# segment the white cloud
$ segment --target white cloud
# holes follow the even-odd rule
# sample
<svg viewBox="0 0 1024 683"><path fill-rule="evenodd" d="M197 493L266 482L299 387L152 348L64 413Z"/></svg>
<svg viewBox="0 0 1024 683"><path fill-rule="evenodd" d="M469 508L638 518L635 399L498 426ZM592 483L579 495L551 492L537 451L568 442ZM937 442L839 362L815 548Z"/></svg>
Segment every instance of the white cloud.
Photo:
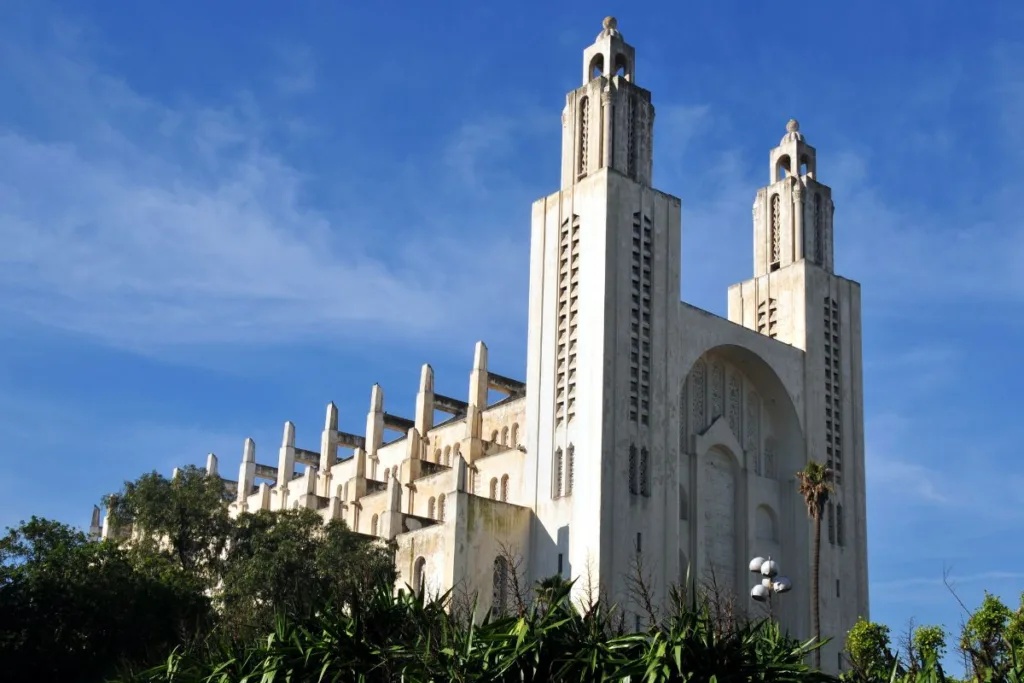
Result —
<svg viewBox="0 0 1024 683"><path fill-rule="evenodd" d="M381 258L365 242L371 231L378 248L389 239L388 225L373 225L358 217L318 212L303 201L306 182L303 172L269 147L268 122L254 96L243 92L225 106L170 105L141 96L116 77L99 70L73 35L38 50L8 43L15 79L30 95L41 120L51 121L45 132L27 133L18 125L0 129L0 239L8 246L0 255L0 305L12 315L91 336L113 345L148 351L179 344L325 342L341 336L442 335L470 319L504 325L490 317L509 283L524 284L526 279L507 261L471 257L507 249L500 230L463 239L453 227L426 234L396 234L397 244ZM484 142L462 130L448 147L467 175L461 179L473 185L479 157L504 144L517 129L512 122L503 129L487 128ZM292 73L310 74L308 52L292 50ZM302 76L287 85L294 94L311 83ZM452 262L453 251L462 252L456 266L437 269L431 263ZM381 187L379 202L402 190ZM408 201L415 202L440 188L430 187ZM525 220L516 229L527 235Z"/></svg>

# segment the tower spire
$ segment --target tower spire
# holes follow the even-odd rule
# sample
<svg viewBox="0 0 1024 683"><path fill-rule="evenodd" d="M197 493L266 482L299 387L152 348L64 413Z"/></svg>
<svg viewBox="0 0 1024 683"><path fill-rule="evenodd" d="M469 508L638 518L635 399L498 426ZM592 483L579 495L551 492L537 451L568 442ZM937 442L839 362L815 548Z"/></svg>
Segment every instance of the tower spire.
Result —
<svg viewBox="0 0 1024 683"><path fill-rule="evenodd" d="M594 42L583 51L582 86L568 94L563 116L562 188L568 188L603 169L613 170L647 187L651 187L653 121L654 109L651 103L651 93L635 85L635 49L625 41L615 18L609 16L604 19L601 30Z"/></svg>
<svg viewBox="0 0 1024 683"><path fill-rule="evenodd" d="M832 248L832 222L833 206L830 188L817 181L816 150L806 140L796 119L790 119L786 125L786 131L779 143L769 154L769 184L759 190L753 206L754 240L754 271L755 277L776 271L795 263L806 261L831 272L833 267Z"/></svg>

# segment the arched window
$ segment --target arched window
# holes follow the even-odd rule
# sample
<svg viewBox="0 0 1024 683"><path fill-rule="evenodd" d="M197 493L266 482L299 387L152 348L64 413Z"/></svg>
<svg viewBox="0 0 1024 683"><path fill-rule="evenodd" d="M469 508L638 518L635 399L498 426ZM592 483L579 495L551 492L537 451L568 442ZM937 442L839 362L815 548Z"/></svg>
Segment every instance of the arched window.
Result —
<svg viewBox="0 0 1024 683"><path fill-rule="evenodd" d="M496 617L505 614L507 607L509 575L509 567L506 558L499 556L494 559L493 585L491 614Z"/></svg>
<svg viewBox="0 0 1024 683"><path fill-rule="evenodd" d="M650 496L650 483L649 460L649 451L645 446L640 452L639 475L640 494L645 497Z"/></svg>
<svg viewBox="0 0 1024 683"><path fill-rule="evenodd" d="M441 463L442 461L442 453L441 449L436 449L434 452L433 462L437 463Z"/></svg>
<svg viewBox="0 0 1024 683"><path fill-rule="evenodd" d="M440 494L437 500L437 512L438 516L437 519L442 522L445 521L445 514L446 498L445 494Z"/></svg>
<svg viewBox="0 0 1024 683"><path fill-rule="evenodd" d="M589 72L591 81L592 79L602 76L604 73L604 59L602 54L596 54L591 60Z"/></svg>
<svg viewBox="0 0 1024 683"><path fill-rule="evenodd" d="M566 453L566 474L565 495L571 495L573 490L574 478L574 445L569 443Z"/></svg>
<svg viewBox="0 0 1024 683"><path fill-rule="evenodd" d="M500 443L504 446L508 445L508 428L504 427L501 432L501 439Z"/></svg>
<svg viewBox="0 0 1024 683"><path fill-rule="evenodd" d="M371 535L375 536L378 535L378 523L379 519L377 514L374 514L371 518Z"/></svg>
<svg viewBox="0 0 1024 683"><path fill-rule="evenodd" d="M416 490L409 486L408 493L408 507L407 514L415 514L414 509L415 491Z"/></svg>
<svg viewBox="0 0 1024 683"><path fill-rule="evenodd" d="M780 232L781 214L781 202L778 194L773 194L771 201L770 230L770 264L771 270L775 270L779 267L781 259L781 236Z"/></svg>
<svg viewBox="0 0 1024 683"><path fill-rule="evenodd" d="M434 497L430 497L428 500L428 518L433 519L435 518L435 511L436 501Z"/></svg>
<svg viewBox="0 0 1024 683"><path fill-rule="evenodd" d="M472 470L471 477L471 494L477 494L478 488L479 473L475 466L474 466Z"/></svg>
<svg viewBox="0 0 1024 683"><path fill-rule="evenodd" d="M444 450L443 457L445 466L451 467L451 461L452 449L450 446L446 446Z"/></svg>
<svg viewBox="0 0 1024 683"><path fill-rule="evenodd" d="M391 472L390 468L385 468L384 472L384 476L383 479L385 483L388 483L390 479L390 472Z"/></svg>
<svg viewBox="0 0 1024 683"><path fill-rule="evenodd" d="M490 482L489 492L489 496L491 500L497 499L498 491L498 478L492 478Z"/></svg>
<svg viewBox="0 0 1024 683"><path fill-rule="evenodd" d="M589 126L589 99L585 96L580 99L578 104L579 110L579 119L578 128L579 132L578 145L578 165L577 176L582 177L586 175L588 171Z"/></svg>
<svg viewBox="0 0 1024 683"><path fill-rule="evenodd" d="M553 466L552 493L552 498L556 498L560 497L562 493L564 470L563 453L562 448L556 448Z"/></svg>
<svg viewBox="0 0 1024 683"><path fill-rule="evenodd" d="M423 595L425 590L426 578L425 566L426 562L422 556L415 560L413 572L413 589L417 595Z"/></svg>
<svg viewBox="0 0 1024 683"><path fill-rule="evenodd" d="M360 512L360 508L358 503L355 503L353 511L353 531L359 532Z"/></svg>
<svg viewBox="0 0 1024 683"><path fill-rule="evenodd" d="M509 488L509 477L506 473L501 479L500 500L504 502L508 502Z"/></svg>
<svg viewBox="0 0 1024 683"><path fill-rule="evenodd" d="M782 180L791 174L791 158L787 155L783 155L778 159L776 167L776 176L775 181Z"/></svg>
<svg viewBox="0 0 1024 683"><path fill-rule="evenodd" d="M631 494L636 494L638 491L637 478L637 451L636 446L631 444L629 449L628 470L629 490Z"/></svg>
<svg viewBox="0 0 1024 683"><path fill-rule="evenodd" d="M453 461L458 461L460 454L460 443L455 443L452 448L451 459L446 460L446 465L451 467Z"/></svg>
<svg viewBox="0 0 1024 683"><path fill-rule="evenodd" d="M816 193L814 197L814 245L815 263L819 265L823 265L824 258L822 200L820 193Z"/></svg>
<svg viewBox="0 0 1024 683"><path fill-rule="evenodd" d="M491 442L494 443L498 443L499 439L499 431L495 429L492 433L491 438Z"/></svg>
<svg viewBox="0 0 1024 683"><path fill-rule="evenodd" d="M519 445L519 426L517 423L513 423L510 434L511 440L511 446L516 447Z"/></svg>

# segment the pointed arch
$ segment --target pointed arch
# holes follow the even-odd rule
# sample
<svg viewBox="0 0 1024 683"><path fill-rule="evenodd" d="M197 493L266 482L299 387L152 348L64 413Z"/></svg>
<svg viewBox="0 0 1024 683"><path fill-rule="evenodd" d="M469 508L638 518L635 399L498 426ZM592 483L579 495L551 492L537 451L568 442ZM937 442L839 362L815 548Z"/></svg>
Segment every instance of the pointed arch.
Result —
<svg viewBox="0 0 1024 683"><path fill-rule="evenodd" d="M502 446L507 446L508 442L509 430L507 426L503 427L501 431L500 442Z"/></svg>
<svg viewBox="0 0 1024 683"><path fill-rule="evenodd" d="M428 500L428 512L427 516L431 519L435 519L436 509L436 500L432 495Z"/></svg>
<svg viewBox="0 0 1024 683"><path fill-rule="evenodd" d="M384 472L384 476L383 478L385 483L387 483L390 479L390 472L391 472L390 468L385 468Z"/></svg>
<svg viewBox="0 0 1024 683"><path fill-rule="evenodd" d="M433 462L440 464L442 461L442 450L439 448L435 450L433 456Z"/></svg>
<svg viewBox="0 0 1024 683"><path fill-rule="evenodd" d="M446 446L443 453L443 459L445 466L451 466L452 456L452 446Z"/></svg>
<svg viewBox="0 0 1024 683"><path fill-rule="evenodd" d="M438 517L438 521L443 522L445 521L446 509L446 498L445 494L441 494L438 496L437 507Z"/></svg>
<svg viewBox="0 0 1024 683"><path fill-rule="evenodd" d="M490 439L492 443L498 443L499 441L499 432L496 428L492 433L491 435L491 439Z"/></svg>
<svg viewBox="0 0 1024 683"><path fill-rule="evenodd" d="M379 519L377 514L373 514L371 518L371 527L370 531L371 535L376 536L378 535L378 527Z"/></svg>
<svg viewBox="0 0 1024 683"><path fill-rule="evenodd" d="M511 428L510 437L511 443L509 444L513 447L518 447L519 443L519 427L518 423L513 423Z"/></svg>
<svg viewBox="0 0 1024 683"><path fill-rule="evenodd" d="M498 496L498 479L493 477L490 481L489 494L489 499L496 500Z"/></svg>
<svg viewBox="0 0 1024 683"><path fill-rule="evenodd" d="M508 502L509 490L509 474L502 475L500 486L500 500L503 502Z"/></svg>
<svg viewBox="0 0 1024 683"><path fill-rule="evenodd" d="M775 542L778 542L778 531L777 518L774 511L767 505L762 504L758 506L755 512L755 533L757 539Z"/></svg>

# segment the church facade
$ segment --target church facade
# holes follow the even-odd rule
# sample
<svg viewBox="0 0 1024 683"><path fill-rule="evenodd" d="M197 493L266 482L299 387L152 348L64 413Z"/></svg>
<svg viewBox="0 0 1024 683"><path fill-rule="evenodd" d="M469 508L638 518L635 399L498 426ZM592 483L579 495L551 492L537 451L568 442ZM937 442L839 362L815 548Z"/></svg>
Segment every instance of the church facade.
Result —
<svg viewBox="0 0 1024 683"><path fill-rule="evenodd" d="M382 387L373 386L364 434L339 432L337 409L329 404L319 450L299 449L290 421L271 465L258 462L253 440L246 440L231 512L304 506L345 521L355 531L396 542L400 582L433 593L455 588L478 594L482 609L509 606L509 557L519 558L517 570L526 584L556 574L577 581L577 592L600 586L632 620L641 607L630 604L628 582L639 556L656 595L666 601L670 586L686 577L713 581L752 611L750 558L772 556L795 586L775 604L775 613L797 636L811 636L812 527L794 474L811 459L830 464L837 479L822 531L820 594L823 636L833 637L822 658L827 669L835 668L846 631L868 611L860 287L833 271L833 204L830 187L819 183L815 153L793 120L769 157L769 180L753 201L753 277L729 288L727 319L680 302L681 202L652 187L653 107L650 92L638 86L634 53L611 18L583 56L582 85L568 94L562 116L561 189L533 204L530 256L528 350L525 382L491 372L486 345L478 342L466 399L435 393L431 366L422 369L414 417L387 413Z"/></svg>

